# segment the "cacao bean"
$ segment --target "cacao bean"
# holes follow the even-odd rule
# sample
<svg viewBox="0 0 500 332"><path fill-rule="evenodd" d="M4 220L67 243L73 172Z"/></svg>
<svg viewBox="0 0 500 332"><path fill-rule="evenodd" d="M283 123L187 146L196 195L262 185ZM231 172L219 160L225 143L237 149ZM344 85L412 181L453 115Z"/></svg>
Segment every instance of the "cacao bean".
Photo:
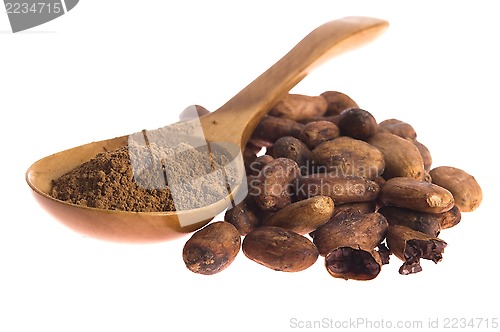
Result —
<svg viewBox="0 0 500 332"><path fill-rule="evenodd" d="M231 224L224 221L220 221L209 224L203 228L194 233L191 237L185 244L183 250L183 259L188 269L196 273L207 275L218 273L227 268L235 259L240 249L241 243L241 237L236 228Z"/></svg>
<svg viewBox="0 0 500 332"><path fill-rule="evenodd" d="M303 271L315 263L318 257L318 251L314 244L305 237L289 230L278 227L265 226L257 229L247 234L243 240L242 249L244 254L250 259L262 265L277 271L292 272Z"/></svg>
<svg viewBox="0 0 500 332"><path fill-rule="evenodd" d="M430 171L433 183L447 189L452 193L455 200L455 203L461 212L469 212L478 208L482 200L482 189L474 177L466 172L455 167L445 166L440 166Z"/></svg>

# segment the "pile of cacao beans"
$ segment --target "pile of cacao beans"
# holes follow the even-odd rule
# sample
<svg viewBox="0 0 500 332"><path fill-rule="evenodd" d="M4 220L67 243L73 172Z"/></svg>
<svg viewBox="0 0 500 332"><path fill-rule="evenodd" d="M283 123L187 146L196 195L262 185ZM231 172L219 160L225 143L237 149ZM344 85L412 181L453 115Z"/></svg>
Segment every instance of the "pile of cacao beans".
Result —
<svg viewBox="0 0 500 332"><path fill-rule="evenodd" d="M243 153L248 185L248 195L241 203L225 212L224 221L213 222L193 234L183 248L183 258L186 265L193 272L204 274L218 273L231 265L241 248L246 257L265 267L279 271L296 272L311 267L322 255L326 269L335 278L367 280L375 278L392 254L401 260L400 275L421 272L420 259L428 259L436 263L440 261L447 243L439 237L442 230L457 225L461 219L461 213L475 210L481 203L483 193L475 178L462 170L451 166L432 167L432 157L426 146L418 141L415 129L409 124L397 119L390 119L378 122L372 114L360 108L356 102L347 95L336 91L328 91L318 96L288 94L260 121Z"/></svg>

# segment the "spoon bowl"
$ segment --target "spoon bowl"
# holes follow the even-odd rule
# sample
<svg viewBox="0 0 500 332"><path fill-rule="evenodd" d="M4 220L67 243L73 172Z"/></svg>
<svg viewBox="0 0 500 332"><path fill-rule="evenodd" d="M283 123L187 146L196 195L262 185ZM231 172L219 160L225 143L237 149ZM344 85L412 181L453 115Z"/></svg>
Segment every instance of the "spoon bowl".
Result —
<svg viewBox="0 0 500 332"><path fill-rule="evenodd" d="M237 202L236 197L247 189L243 177L241 182L231 187L227 196L211 204L194 209L169 212L132 212L116 210L108 210L77 205L55 199L50 195L52 181L93 158L99 153L117 149L128 145L130 136L126 135L106 140L86 144L53 154L34 163L26 172L26 180L39 204L57 219L70 228L86 236L106 240L122 242L152 242L173 239L196 230L207 224L215 216ZM319 26L298 43L291 51L216 111L193 120L193 124L201 126L205 140L211 145L218 143L231 145L240 151L244 148L251 134L263 116L313 69L331 57L356 48L372 40L382 33L388 25L387 21L366 17L346 17ZM233 154L235 164L242 170L243 164L241 153Z"/></svg>
<svg viewBox="0 0 500 332"><path fill-rule="evenodd" d="M89 237L118 242L153 242L176 238L193 231L205 225L216 215L229 205L228 201L222 200L201 209L171 212L133 212L92 208L57 200L50 195L52 181L93 158L99 153L117 149L127 146L128 135L87 144L59 152L35 162L26 173L27 182L33 190L34 196L43 208L65 225L79 233ZM186 220L185 226L180 226L179 217ZM188 218L195 218L190 223Z"/></svg>

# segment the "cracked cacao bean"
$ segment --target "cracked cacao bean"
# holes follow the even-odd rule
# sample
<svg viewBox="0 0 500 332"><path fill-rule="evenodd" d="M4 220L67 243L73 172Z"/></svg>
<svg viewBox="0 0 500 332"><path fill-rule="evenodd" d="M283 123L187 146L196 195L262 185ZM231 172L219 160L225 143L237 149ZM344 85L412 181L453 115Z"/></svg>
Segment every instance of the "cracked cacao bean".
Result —
<svg viewBox="0 0 500 332"><path fill-rule="evenodd" d="M442 260L442 255L447 244L445 241L427 234L411 229L405 226L395 225L397 226L388 226L386 242L389 248L393 254L404 262L400 268L398 273L405 275L415 273L422 271L420 264L420 258L431 260L435 263L437 263Z"/></svg>
<svg viewBox="0 0 500 332"><path fill-rule="evenodd" d="M332 276L345 279L368 280L375 278L379 273L383 264L381 254L375 249L383 241L388 224L384 217L378 213L371 213L367 214L358 214L346 219L344 216L337 216L333 218L326 224L317 229L314 233L313 241L321 255L325 256L325 265L327 270Z"/></svg>
<svg viewBox="0 0 500 332"><path fill-rule="evenodd" d="M327 270L333 277L346 279L361 280L370 280L375 278L380 272L383 264L379 252L375 250L364 250L358 247L350 247L347 246L334 249L325 257L325 266Z"/></svg>

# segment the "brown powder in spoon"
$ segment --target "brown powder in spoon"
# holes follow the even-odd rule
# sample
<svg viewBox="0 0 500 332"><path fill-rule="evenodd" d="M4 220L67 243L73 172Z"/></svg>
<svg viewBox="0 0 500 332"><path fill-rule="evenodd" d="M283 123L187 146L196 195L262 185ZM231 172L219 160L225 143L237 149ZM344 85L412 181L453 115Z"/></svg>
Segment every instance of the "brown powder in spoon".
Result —
<svg viewBox="0 0 500 332"><path fill-rule="evenodd" d="M191 209L214 203L228 195L227 188L236 182L237 177L235 168L231 166L229 158L224 154L213 152L211 158L206 150L195 149L186 144L180 144L175 149L169 148L163 148L153 143L148 146L142 145L133 141L129 141L130 145L116 150L99 153L92 159L82 164L68 173L53 181L51 196L57 199L71 203L84 206L104 209L143 212L159 212ZM170 186L175 189L174 200ZM131 153L135 157L134 161L131 165ZM158 164L161 169L158 173Z"/></svg>
<svg viewBox="0 0 500 332"><path fill-rule="evenodd" d="M82 206L114 210L154 212L152 211L173 211L175 208L168 188L155 190L142 188L134 181L133 170L130 163L128 148L124 147L117 150L100 153L94 158L57 179L53 181L51 196L57 199Z"/></svg>

